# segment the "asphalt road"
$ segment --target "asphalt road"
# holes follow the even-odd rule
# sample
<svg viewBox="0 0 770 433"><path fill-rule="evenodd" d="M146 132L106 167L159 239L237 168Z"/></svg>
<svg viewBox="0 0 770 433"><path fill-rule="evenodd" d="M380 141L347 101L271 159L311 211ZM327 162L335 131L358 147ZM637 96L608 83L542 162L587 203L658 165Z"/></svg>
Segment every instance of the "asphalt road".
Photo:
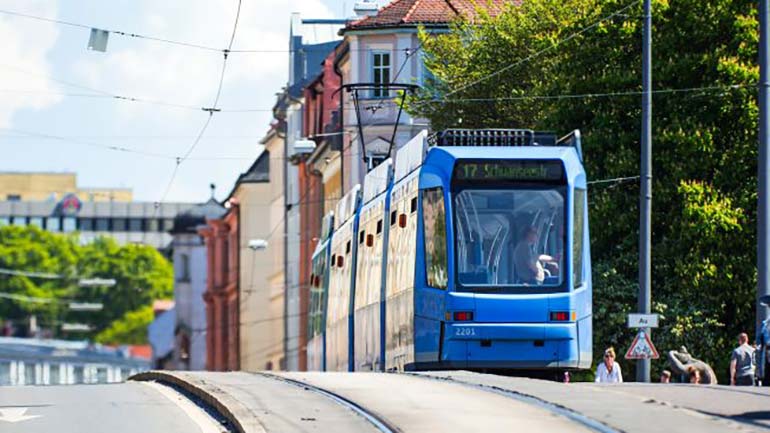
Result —
<svg viewBox="0 0 770 433"><path fill-rule="evenodd" d="M180 398L182 403L190 404L188 400L175 393L171 389L147 383L131 382L122 384L20 387L0 387L0 433L127 433L144 432L189 433L222 431L222 429L212 429L213 420L196 406L186 408L171 398Z"/></svg>

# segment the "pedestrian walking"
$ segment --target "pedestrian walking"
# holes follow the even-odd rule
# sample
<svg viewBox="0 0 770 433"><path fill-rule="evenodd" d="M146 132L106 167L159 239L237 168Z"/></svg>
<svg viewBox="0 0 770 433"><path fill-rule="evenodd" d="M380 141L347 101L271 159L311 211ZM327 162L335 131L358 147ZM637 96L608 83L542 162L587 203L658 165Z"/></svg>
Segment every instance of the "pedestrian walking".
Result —
<svg viewBox="0 0 770 433"><path fill-rule="evenodd" d="M598 383L622 383L623 381L620 365L615 360L616 355L615 354L614 348L611 347L606 349L604 353L603 362L597 366L595 382Z"/></svg>
<svg viewBox="0 0 770 433"><path fill-rule="evenodd" d="M744 386L754 386L755 364L754 349L748 344L749 340L747 333L741 333L738 337L739 346L732 352L730 364L730 380L731 385Z"/></svg>

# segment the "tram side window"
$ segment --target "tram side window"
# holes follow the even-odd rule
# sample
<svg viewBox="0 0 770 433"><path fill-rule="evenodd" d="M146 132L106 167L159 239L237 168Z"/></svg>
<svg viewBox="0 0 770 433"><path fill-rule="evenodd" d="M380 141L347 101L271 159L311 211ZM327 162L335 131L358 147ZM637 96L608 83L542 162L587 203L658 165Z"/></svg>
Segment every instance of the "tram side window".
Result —
<svg viewBox="0 0 770 433"><path fill-rule="evenodd" d="M585 212L586 190L582 189L575 189L574 194L574 210L573 247L573 283L575 288L579 287L583 281L583 245L585 225Z"/></svg>
<svg viewBox="0 0 770 433"><path fill-rule="evenodd" d="M428 286L442 289L446 289L448 276L447 262L446 229L446 213L442 187L423 190L422 194L423 220L425 248L426 273Z"/></svg>

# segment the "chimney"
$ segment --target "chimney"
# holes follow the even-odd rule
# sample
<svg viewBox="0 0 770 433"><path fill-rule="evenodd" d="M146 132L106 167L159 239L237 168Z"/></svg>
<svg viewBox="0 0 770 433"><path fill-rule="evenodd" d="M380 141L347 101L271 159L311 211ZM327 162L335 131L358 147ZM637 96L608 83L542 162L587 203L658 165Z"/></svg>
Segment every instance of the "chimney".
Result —
<svg viewBox="0 0 770 433"><path fill-rule="evenodd" d="M356 13L357 17L362 18L366 16L373 16L377 14L379 8L376 1L363 0L355 3L354 12Z"/></svg>

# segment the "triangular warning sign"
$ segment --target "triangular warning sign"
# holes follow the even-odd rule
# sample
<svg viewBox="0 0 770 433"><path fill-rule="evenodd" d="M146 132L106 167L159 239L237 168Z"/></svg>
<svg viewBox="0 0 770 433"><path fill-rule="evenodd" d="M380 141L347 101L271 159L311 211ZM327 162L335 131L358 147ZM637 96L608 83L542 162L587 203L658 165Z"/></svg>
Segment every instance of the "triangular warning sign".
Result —
<svg viewBox="0 0 770 433"><path fill-rule="evenodd" d="M640 331L635 338L625 356L625 359L659 359L659 354L649 337L644 331Z"/></svg>

